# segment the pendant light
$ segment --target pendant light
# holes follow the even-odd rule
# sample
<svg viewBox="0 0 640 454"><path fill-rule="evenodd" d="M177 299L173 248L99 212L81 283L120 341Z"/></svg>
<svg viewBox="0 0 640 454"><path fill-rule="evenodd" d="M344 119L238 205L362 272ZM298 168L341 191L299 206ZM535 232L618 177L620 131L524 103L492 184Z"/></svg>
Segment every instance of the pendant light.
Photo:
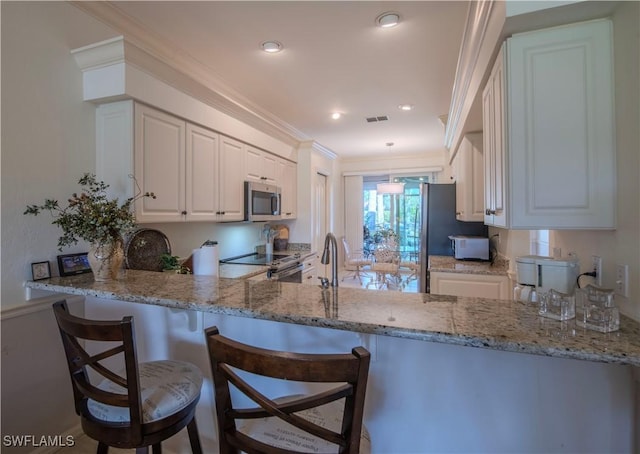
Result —
<svg viewBox="0 0 640 454"><path fill-rule="evenodd" d="M388 194L395 195L404 193L404 183L396 183L388 182L386 183L378 183L376 188L377 194Z"/></svg>
<svg viewBox="0 0 640 454"><path fill-rule="evenodd" d="M397 182L390 182L378 183L376 189L377 194L385 194L396 195L404 193L404 183L400 183L396 181ZM395 144L392 142L387 142L385 145L390 148Z"/></svg>

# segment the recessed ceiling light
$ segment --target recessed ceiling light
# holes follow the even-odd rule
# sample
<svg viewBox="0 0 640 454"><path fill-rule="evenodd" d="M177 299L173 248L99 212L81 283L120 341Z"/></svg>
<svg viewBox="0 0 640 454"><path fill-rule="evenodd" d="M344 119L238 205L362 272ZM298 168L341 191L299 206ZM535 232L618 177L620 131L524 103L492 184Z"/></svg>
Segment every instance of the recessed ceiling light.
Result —
<svg viewBox="0 0 640 454"><path fill-rule="evenodd" d="M261 44L262 49L266 52L271 53L276 53L281 51L283 47L281 43L277 41L266 41Z"/></svg>
<svg viewBox="0 0 640 454"><path fill-rule="evenodd" d="M340 118L341 118L341 113L339 112L334 112L333 114L332 112L331 118L335 120L336 120Z"/></svg>
<svg viewBox="0 0 640 454"><path fill-rule="evenodd" d="M410 104L402 104L398 106L399 109L404 111L408 111L412 110L414 106Z"/></svg>
<svg viewBox="0 0 640 454"><path fill-rule="evenodd" d="M383 28L388 28L396 26L400 21L400 14L393 12L386 12L379 15L376 19L376 24Z"/></svg>

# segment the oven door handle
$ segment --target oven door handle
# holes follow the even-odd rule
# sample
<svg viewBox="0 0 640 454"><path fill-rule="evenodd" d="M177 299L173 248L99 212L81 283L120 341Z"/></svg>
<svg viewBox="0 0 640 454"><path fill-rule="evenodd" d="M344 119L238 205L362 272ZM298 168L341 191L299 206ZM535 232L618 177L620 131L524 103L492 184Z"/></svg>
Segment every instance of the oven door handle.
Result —
<svg viewBox="0 0 640 454"><path fill-rule="evenodd" d="M282 279L297 273L304 269L304 265L300 263L292 267L279 270L269 270L267 274L269 279Z"/></svg>

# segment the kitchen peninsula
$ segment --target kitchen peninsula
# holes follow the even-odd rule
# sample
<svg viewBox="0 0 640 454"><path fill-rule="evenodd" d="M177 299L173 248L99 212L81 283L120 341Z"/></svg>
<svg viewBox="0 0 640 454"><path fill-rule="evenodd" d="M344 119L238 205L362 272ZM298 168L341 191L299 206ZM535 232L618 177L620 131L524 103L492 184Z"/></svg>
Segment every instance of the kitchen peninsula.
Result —
<svg viewBox="0 0 640 454"><path fill-rule="evenodd" d="M373 358L365 421L372 436L373 452L492 451L632 452L638 421L634 411L635 396L633 373L640 364L640 324L623 316L619 332L604 334L575 327L573 323L540 318L532 307L511 301L341 288L323 290L317 286L127 270L121 280L103 283L94 282L90 274L27 283L30 288L85 296L85 315L90 318L116 318L134 314L141 361L169 355L195 362L207 372L208 365L202 332L205 326L218 325L223 333L239 340L270 348L303 351L342 351L360 344L371 350ZM198 416L205 444L214 445L213 402L209 392L204 392Z"/></svg>

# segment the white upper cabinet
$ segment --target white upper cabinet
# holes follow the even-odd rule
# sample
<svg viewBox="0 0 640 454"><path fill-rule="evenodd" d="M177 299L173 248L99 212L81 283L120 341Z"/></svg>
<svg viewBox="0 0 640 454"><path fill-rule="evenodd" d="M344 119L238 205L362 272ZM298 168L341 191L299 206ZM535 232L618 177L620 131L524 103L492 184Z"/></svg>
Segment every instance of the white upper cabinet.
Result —
<svg viewBox="0 0 640 454"><path fill-rule="evenodd" d="M186 215L185 172L185 137L186 125L184 121L146 106L135 104L135 115L134 176L143 193L148 192L153 192L157 198L144 197L137 200L135 204L136 218L138 222L163 222L182 221Z"/></svg>
<svg viewBox="0 0 640 454"><path fill-rule="evenodd" d="M219 199L218 220L225 221L238 221L244 219L244 186L245 162L244 145L240 142L225 136L220 136L220 161L219 188Z"/></svg>
<svg viewBox="0 0 640 454"><path fill-rule="evenodd" d="M219 155L219 146L220 138L218 134L206 129L187 123L186 162L186 210L185 215L187 221L218 221L219 201L218 175L220 170Z"/></svg>
<svg viewBox="0 0 640 454"><path fill-rule="evenodd" d="M265 184L276 185L276 181L278 177L278 169L277 160L275 156L269 153L250 146L246 146L246 177L247 181L261 182Z"/></svg>
<svg viewBox="0 0 640 454"><path fill-rule="evenodd" d="M197 221L240 221L244 219L244 144L150 107L129 101L121 101L99 106L96 114L97 150L96 165L98 177L111 185L110 195L123 198L146 192L155 193L155 199L147 197L138 199L135 204L136 221L140 223Z"/></svg>
<svg viewBox="0 0 640 454"><path fill-rule="evenodd" d="M486 223L516 229L615 229L616 183L614 131L612 31L610 20L597 20L515 35L508 39L496 64L483 94L483 105L485 144Z"/></svg>
<svg viewBox="0 0 640 454"><path fill-rule="evenodd" d="M453 164L453 177L456 183L456 217L458 221L475 222L484 222L484 179L483 156L483 133L470 133L465 135L457 152Z"/></svg>
<svg viewBox="0 0 640 454"><path fill-rule="evenodd" d="M295 163L282 159L278 159L278 180L277 185L281 187L281 207L282 219L293 219L297 217L297 166Z"/></svg>
<svg viewBox="0 0 640 454"><path fill-rule="evenodd" d="M483 131L484 189L485 210L484 217L485 224L503 227L507 227L507 180L505 136L505 119L504 90L505 76L504 72L505 62L505 45L503 45L498 55L483 93L482 101L483 105Z"/></svg>

